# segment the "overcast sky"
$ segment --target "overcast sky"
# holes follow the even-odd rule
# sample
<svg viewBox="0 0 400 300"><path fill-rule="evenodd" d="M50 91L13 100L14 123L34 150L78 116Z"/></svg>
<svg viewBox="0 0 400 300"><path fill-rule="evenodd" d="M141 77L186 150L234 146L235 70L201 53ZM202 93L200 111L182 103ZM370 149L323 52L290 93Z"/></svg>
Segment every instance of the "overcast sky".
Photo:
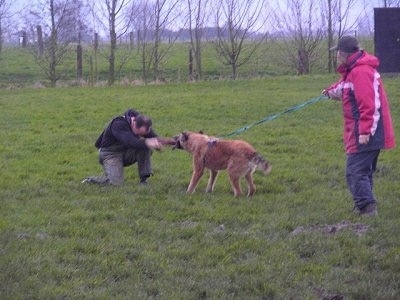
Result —
<svg viewBox="0 0 400 300"><path fill-rule="evenodd" d="M372 14L373 10L372 12L373 7L379 7L383 4L383 0L357 0L357 5L358 9L362 10L364 7L364 2L369 3L366 5L370 6L371 12ZM14 6L17 8L22 8L22 7L30 5L34 3L38 3L44 0L9 0L6 2L12 3L12 6ZM272 3L281 3L284 1L280 0L270 0L267 2ZM99 1L105 1L103 0L96 0Z"/></svg>
<svg viewBox="0 0 400 300"><path fill-rule="evenodd" d="M373 8L376 7L381 7L383 4L383 0L357 0L353 10L351 11L350 18L356 18L365 11L368 16L370 16L370 21L373 22L374 11ZM25 7L31 7L37 3L42 3L49 0L7 0L5 1L11 4L12 11L17 11ZM273 7L275 6L274 3L279 3L282 8L282 3L286 2L282 0L267 0L269 4ZM347 0L343 0L343 4L347 2ZM105 0L95 0L100 2ZM219 0L210 0L213 1L221 1ZM132 0L133 2L136 0Z"/></svg>

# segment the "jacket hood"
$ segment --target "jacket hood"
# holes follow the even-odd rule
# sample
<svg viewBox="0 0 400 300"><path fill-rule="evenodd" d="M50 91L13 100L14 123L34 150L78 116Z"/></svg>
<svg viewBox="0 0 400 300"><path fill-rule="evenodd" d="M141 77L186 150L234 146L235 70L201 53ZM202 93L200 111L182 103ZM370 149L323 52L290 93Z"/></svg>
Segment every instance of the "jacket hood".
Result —
<svg viewBox="0 0 400 300"><path fill-rule="evenodd" d="M130 125L131 123L131 117L137 116L139 113L136 111L132 109L128 109L126 112L125 110L124 117L128 122Z"/></svg>
<svg viewBox="0 0 400 300"><path fill-rule="evenodd" d="M379 60L377 57L370 54L364 51L361 51L361 55L362 56L358 57L359 53L356 53L350 56L348 60L349 63L351 68L356 66L363 65L368 65L376 69L378 68L379 64Z"/></svg>
<svg viewBox="0 0 400 300"><path fill-rule="evenodd" d="M377 57L370 54L363 50L361 50L349 56L346 63L341 65L337 68L337 71L342 74L346 74L347 73L352 69L357 66L366 65L371 67L375 69L377 69L379 65L379 60Z"/></svg>

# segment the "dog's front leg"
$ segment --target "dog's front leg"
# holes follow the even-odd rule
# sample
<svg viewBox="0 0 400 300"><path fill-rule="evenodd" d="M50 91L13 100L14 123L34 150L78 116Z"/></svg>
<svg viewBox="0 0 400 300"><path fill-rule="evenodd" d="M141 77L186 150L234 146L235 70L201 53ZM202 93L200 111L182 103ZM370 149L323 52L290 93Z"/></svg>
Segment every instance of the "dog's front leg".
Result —
<svg viewBox="0 0 400 300"><path fill-rule="evenodd" d="M187 193L193 193L195 190L199 181L202 176L204 172L204 168L203 170L195 170L193 171L191 180L189 185L187 189Z"/></svg>
<svg viewBox="0 0 400 300"><path fill-rule="evenodd" d="M214 170L210 170L210 176L209 178L207 187L206 192L212 192L214 189L216 180L218 173L218 171Z"/></svg>
<svg viewBox="0 0 400 300"><path fill-rule="evenodd" d="M189 185L187 189L187 193L193 193L195 190L200 179L204 173L204 167L203 163L199 160L193 159L193 171L191 180Z"/></svg>

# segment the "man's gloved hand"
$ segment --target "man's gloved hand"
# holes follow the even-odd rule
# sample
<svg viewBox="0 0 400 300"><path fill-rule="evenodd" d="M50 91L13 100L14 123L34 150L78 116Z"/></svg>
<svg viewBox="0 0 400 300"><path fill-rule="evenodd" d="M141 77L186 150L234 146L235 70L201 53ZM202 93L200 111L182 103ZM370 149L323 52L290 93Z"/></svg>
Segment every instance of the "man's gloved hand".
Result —
<svg viewBox="0 0 400 300"><path fill-rule="evenodd" d="M328 89L324 89L321 93L323 95L327 96L329 99L330 97Z"/></svg>
<svg viewBox="0 0 400 300"><path fill-rule="evenodd" d="M159 138L146 138L145 141L146 146L151 149L156 150L160 150L162 149L162 145L158 139Z"/></svg>

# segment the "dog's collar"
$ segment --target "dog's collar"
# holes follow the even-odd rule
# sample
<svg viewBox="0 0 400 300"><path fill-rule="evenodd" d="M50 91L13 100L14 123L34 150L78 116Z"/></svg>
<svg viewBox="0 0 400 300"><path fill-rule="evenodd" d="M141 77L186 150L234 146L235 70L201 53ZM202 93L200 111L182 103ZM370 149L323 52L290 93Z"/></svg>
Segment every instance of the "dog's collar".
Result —
<svg viewBox="0 0 400 300"><path fill-rule="evenodd" d="M208 148L214 147L213 146L217 143L218 139L217 138L213 138L209 140L208 139L207 146L208 144Z"/></svg>
<svg viewBox="0 0 400 300"><path fill-rule="evenodd" d="M212 138L207 141L207 149L203 157L203 163L205 164L206 157L209 150L217 143L218 139L216 138Z"/></svg>
<svg viewBox="0 0 400 300"><path fill-rule="evenodd" d="M217 140L215 139L211 140L210 139L207 143L209 149L210 148L212 147L216 144Z"/></svg>

